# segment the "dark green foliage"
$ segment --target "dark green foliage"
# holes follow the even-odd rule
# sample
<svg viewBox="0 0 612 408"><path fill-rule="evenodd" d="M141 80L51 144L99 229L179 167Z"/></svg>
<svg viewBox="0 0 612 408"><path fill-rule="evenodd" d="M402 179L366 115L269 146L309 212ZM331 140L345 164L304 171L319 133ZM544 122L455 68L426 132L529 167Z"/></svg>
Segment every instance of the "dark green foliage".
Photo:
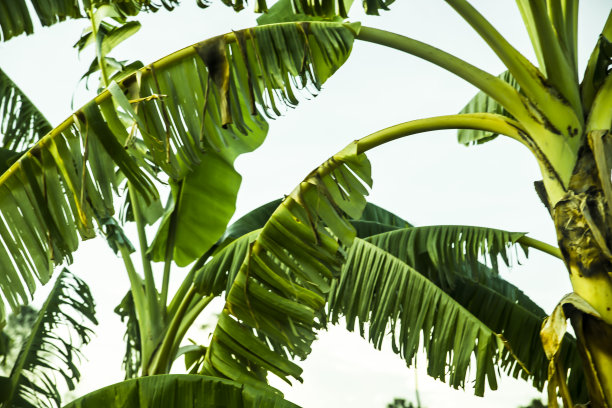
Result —
<svg viewBox="0 0 612 408"><path fill-rule="evenodd" d="M3 403L2 408L23 408L60 407L61 399L58 390L58 379L62 378L70 390L73 390L81 375L78 369L82 354L79 348L88 343L93 333L88 324L97 324L94 308L94 302L88 287L83 281L64 269L59 275L46 301L41 308L28 337L24 342L10 374L10 390ZM64 332L67 328L69 335Z"/></svg>

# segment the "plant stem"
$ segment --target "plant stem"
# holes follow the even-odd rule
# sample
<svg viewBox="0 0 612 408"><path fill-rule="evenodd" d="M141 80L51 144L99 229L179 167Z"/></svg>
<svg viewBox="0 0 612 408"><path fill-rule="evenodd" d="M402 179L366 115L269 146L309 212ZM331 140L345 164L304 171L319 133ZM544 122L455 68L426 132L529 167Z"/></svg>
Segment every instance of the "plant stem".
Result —
<svg viewBox="0 0 612 408"><path fill-rule="evenodd" d="M134 301L136 311L139 322L142 320L146 320L148 315L141 278L136 271L132 262L129 250L125 245L118 244L118 247L122 257L130 283L131 290Z"/></svg>
<svg viewBox="0 0 612 408"><path fill-rule="evenodd" d="M195 320L205 308L215 297L214 295L210 295L200 299L194 304L189 307L187 312L181 321L173 342L171 350L173 354L177 351L187 331L191 326Z"/></svg>
<svg viewBox="0 0 612 408"><path fill-rule="evenodd" d="M577 42L578 20L578 14L579 0L562 0L562 6L564 17L564 21L565 25L564 30L566 34L566 40L570 60L577 75L578 65L578 55L577 50L578 46Z"/></svg>
<svg viewBox="0 0 612 408"><path fill-rule="evenodd" d="M161 322L160 309L158 294L155 283L150 260L147 254L148 247L147 242L145 228L145 222L142 216L138 194L132 184L128 181L128 189L135 221L137 227L139 244L144 276L145 292L147 299L147 306L152 320L151 322L155 328L154 332L159 331Z"/></svg>
<svg viewBox="0 0 612 408"><path fill-rule="evenodd" d="M410 121L387 128L371 134L357 141L357 145L358 153L363 153L371 149L396 139L418 133L437 130L448 129L474 129L488 131L505 135L523 143L522 137L520 135L521 125L503 116L494 114L457 114Z"/></svg>
<svg viewBox="0 0 612 408"><path fill-rule="evenodd" d="M167 318L172 319L174 315L177 311L183 299L186 295L190 289L193 282L193 278L196 271L200 269L204 264L209 257L200 257L192 267L185 277L179 288L175 294L167 309Z"/></svg>
<svg viewBox="0 0 612 408"><path fill-rule="evenodd" d="M212 295L205 298L201 299L192 306L192 301L196 295L195 287L191 287L182 300L176 313L173 317L164 336L163 340L150 365L147 373L150 375L166 373L170 370L172 354L174 344L179 344L187 329L193 322L197 316L214 297Z"/></svg>
<svg viewBox="0 0 612 408"><path fill-rule="evenodd" d="M543 56L542 45L536 29L532 8L532 0L516 0L517 6L520 12L525 28L526 28L539 65L539 70L544 74L542 75L547 76L547 71L546 62Z"/></svg>
<svg viewBox="0 0 612 408"><path fill-rule="evenodd" d="M176 197L175 207L170 217L167 240L166 241L166 248L164 260L164 267L160 302L164 309L164 313L167 313L166 305L168 296L169 281L170 273L173 257L176 235L176 230L178 214L177 209L181 195L183 182L179 182L178 185L178 189Z"/></svg>
<svg viewBox="0 0 612 408"><path fill-rule="evenodd" d="M553 256L559 259L563 260L562 253L561 255L560 249L554 246L538 240L527 236L523 236L517 240L517 243L535 249Z"/></svg>
<svg viewBox="0 0 612 408"><path fill-rule="evenodd" d="M160 295L159 302L162 312L164 316L165 321L168 316L167 302L169 283L169 278L171 270L171 261L166 261L164 264L162 283L162 289Z"/></svg>
<svg viewBox="0 0 612 408"><path fill-rule="evenodd" d="M545 154L520 124L504 116L493 114L460 114L415 120L390 127L374 133L355 142L357 145L358 153L362 153L387 142L412 134L444 129L473 129L489 131L505 135L521 142L533 153L537 160L543 175L546 189L552 204L556 203L565 193L564 180L556 176L560 173L551 172L550 156ZM554 156L561 165L566 166L562 175L571 174L574 161L572 156L561 156L560 160Z"/></svg>
<svg viewBox="0 0 612 408"><path fill-rule="evenodd" d="M362 26L357 39L382 45L402 51L426 60L445 69L457 75L475 86L496 100L517 119L529 115L517 91L504 81L452 55L434 47L416 40L394 33L378 29Z"/></svg>
<svg viewBox="0 0 612 408"><path fill-rule="evenodd" d="M541 51L546 64L548 74L553 83L570 103L571 107L563 100L549 91L540 72L520 53L475 9L465 0L446 0L474 29L486 42L502 61L519 83L522 90L553 125L568 138L574 133L581 133L582 125L582 111L577 84L555 36L551 25L546 15L541 15L540 10L544 5L544 1L531 2L532 16L536 26Z"/></svg>
<svg viewBox="0 0 612 408"><path fill-rule="evenodd" d="M145 297L145 292L143 289L143 283L141 278L136 271L132 262L129 250L123 245L119 245L119 249L130 281L131 292L133 297L139 329L141 334L141 339L142 357L143 365L142 369L144 374L148 362L154 350L154 337L152 331L151 318Z"/></svg>
<svg viewBox="0 0 612 408"><path fill-rule="evenodd" d="M528 62L516 63L513 58L525 58L516 51L509 53L510 63L528 71L521 75L527 80L536 82L531 86L539 93L535 104L521 95L511 86L499 78L493 76L452 55L424 43L393 33L362 26L357 38L403 51L427 60L457 75L471 83L496 100L520 122L522 132L510 131L513 135L530 149L537 159L540 166L547 191L553 205L563 196L572 173L580 144L582 126L575 117L573 110L543 87L537 69ZM547 116L543 116L539 109L542 105L547 108ZM554 121L555 126L551 126L549 119ZM462 126L451 125L450 128L457 128ZM470 124L466 128L474 128Z"/></svg>

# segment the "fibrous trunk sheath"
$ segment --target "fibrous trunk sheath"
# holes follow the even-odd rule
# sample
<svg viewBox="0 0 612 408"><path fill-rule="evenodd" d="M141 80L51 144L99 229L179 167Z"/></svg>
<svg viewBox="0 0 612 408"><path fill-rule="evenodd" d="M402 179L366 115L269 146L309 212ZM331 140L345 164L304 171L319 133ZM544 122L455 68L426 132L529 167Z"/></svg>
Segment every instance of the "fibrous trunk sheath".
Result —
<svg viewBox="0 0 612 408"><path fill-rule="evenodd" d="M573 290L587 302L599 313L600 317L595 317L579 310L575 310L569 315L577 337L588 385L589 396L593 407L612 407L612 250L612 203L606 191L610 176L609 155L609 132L599 135L590 134L583 138L584 143L579 152L578 159L566 195L553 206L552 215L557 231L559 246L569 271ZM593 143L593 137L598 137L599 142Z"/></svg>

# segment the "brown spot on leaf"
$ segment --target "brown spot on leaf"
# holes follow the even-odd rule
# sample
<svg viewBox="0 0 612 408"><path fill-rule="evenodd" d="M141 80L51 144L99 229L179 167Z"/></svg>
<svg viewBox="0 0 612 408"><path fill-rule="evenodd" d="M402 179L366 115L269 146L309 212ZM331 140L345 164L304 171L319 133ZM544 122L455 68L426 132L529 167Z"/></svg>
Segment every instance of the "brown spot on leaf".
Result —
<svg viewBox="0 0 612 408"><path fill-rule="evenodd" d="M194 46L197 52L208 69L208 73L216 87L220 96L221 123L224 127L232 122L230 107L230 88L229 84L230 70L228 59L226 53L226 40L222 37L217 37L213 39L204 41Z"/></svg>

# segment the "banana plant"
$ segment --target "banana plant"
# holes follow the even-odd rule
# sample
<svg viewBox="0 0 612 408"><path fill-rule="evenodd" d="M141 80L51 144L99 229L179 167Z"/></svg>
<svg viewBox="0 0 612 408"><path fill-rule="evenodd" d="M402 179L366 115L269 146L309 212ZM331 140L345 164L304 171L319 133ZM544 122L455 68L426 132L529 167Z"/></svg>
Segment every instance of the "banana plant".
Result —
<svg viewBox="0 0 612 408"><path fill-rule="evenodd" d="M334 171L361 161L358 155L376 146L406 135L440 129L455 128L469 130L460 132L460 140L468 144L491 140L497 135L505 135L518 141L530 150L540 167L544 179L537 188L557 227L560 250L535 245L566 261L575 293L564 298L542 327L541 334L544 353L540 353L540 384L547 380L550 403L556 406L557 388L565 406L572 406L582 384L570 391L566 383L567 361L560 356L566 316L571 318L577 334L590 401L595 406L609 406L612 380L609 370L610 349L605 339L609 330L610 285L608 273L609 233L609 176L607 142L612 117L608 55L611 21L609 17L581 84L577 81L576 43L577 3L545 2L518 2L538 56L540 68L534 66L505 40L480 14L465 1L447 1L476 30L507 66L509 72L499 78L488 74L453 56L422 43L399 35L365 27L361 28L357 38L397 49L421 57L454 73L476 86L483 91L460 114L413 121L380 131L357 142L350 153L342 152L311 174L283 203L253 243L228 292L223 315L203 358L202 372L261 382L267 370L285 379L290 376L299 379L300 370L286 356L307 356L314 329L321 327L320 312L325 278L332 279L343 263L357 269L372 270L371 262L387 265L397 272L404 270L407 281L412 281L409 267L401 268L393 258L367 246L358 246L360 255L365 252L368 262L342 258L349 247L355 248L349 226L341 220L353 211L350 194L359 191L359 184L348 185L341 175L329 176ZM399 332L412 332L414 337L397 350L411 349L418 338L413 332L421 330L435 342L427 346L431 375L444 376L444 362L437 359L454 350L450 384L461 384L470 348L457 348L449 334L456 328L473 336L483 335L483 331L469 326L467 317L449 321L448 317L457 314L420 285L418 301L436 307L445 318L408 316L409 323ZM494 388L494 364L514 370L517 366L529 371L505 339L492 332L490 340L474 337L468 344L478 344L476 393L482 393L485 375ZM388 310L391 297L416 297L412 285L407 288L367 286L373 295L384 300L386 309L378 310L365 298L353 299L362 322L369 322L375 325L371 339L377 345L387 326L394 327L401 305ZM356 284L360 278L357 274L338 297L342 300L347 293L363 294L365 289ZM494 352L510 354L486 367ZM365 167L351 167L353 174L365 174ZM342 201L329 192L334 186ZM580 375L574 359L573 375ZM501 329L516 333L517 326ZM265 353L269 346L277 353ZM530 346L530 340L519 348ZM304 276L308 272L321 274Z"/></svg>
<svg viewBox="0 0 612 408"><path fill-rule="evenodd" d="M103 37L121 39L120 28L103 24L106 16L120 20L153 5L147 2L54 3L46 8L31 2L44 24L87 14L93 25L81 44L95 43L104 91L43 137L0 176L0 237L1 287L5 302L13 309L26 302L37 286L50 280L54 266L70 259L80 240L94 237L96 224L124 260L132 289L121 309L138 330L142 375L168 373L187 329L208 303L226 287L226 303L210 343L190 351L198 373L253 386L259 396L276 392L267 385L267 373L300 380L301 369L292 359L308 355L317 330L345 315L350 330L357 326L378 348L389 327L394 349L411 363L422 332L431 375L463 387L472 356L475 360L475 393L482 396L486 382L495 389L497 368L532 380L539 389L548 381L549 403L556 405L558 392L566 406L589 399L593 406L612 406L612 351L606 339L610 332L612 287L609 277L612 191L609 137L612 118L612 77L609 73L612 16L608 20L579 83L577 68L577 1L517 1L538 58L538 68L509 44L497 30L465 0L447 0L500 58L509 72L497 77L423 42L378 29L342 22L351 3L340 0L301 1L279 2L285 21L307 17L308 21L268 25L238 31L192 45L126 76L110 77ZM355 38L418 56L466 80L481 91L460 114L411 121L380 131L355 142L313 171L276 209L259 232L253 230L244 238L219 240L233 212L240 179L232 164L239 154L254 150L264 141L267 120L298 104L300 92L313 93L348 57ZM543 172L538 191L557 229L559 249L517 233L449 227L418 230L368 224L382 234L366 239L357 238L356 226L349 221L361 218L371 177L366 151L406 135L448 128L459 129L461 143L483 143L501 135L517 140L530 151ZM510 243L539 250L564 259L574 290L539 327L544 312L496 274L496 255L506 256ZM116 224L114 197L127 186L130 212L138 231L142 277L131 259L133 248ZM3 40L33 29L25 0L0 15ZM144 226L154 222L160 182L169 183L171 192L155 238L149 241ZM173 297L168 293L171 267L191 265L191 270ZM388 7L389 0L364 1L368 14ZM161 286L154 281L152 261L164 262ZM571 318L577 340L565 335L565 318ZM540 331L543 348L529 349ZM490 267L476 262L479 256L488 256ZM255 8L265 12L268 6L260 0ZM225 2L239 11L243 2ZM169 390L170 402L181 396ZM522 332L521 319L529 322Z"/></svg>
<svg viewBox="0 0 612 408"><path fill-rule="evenodd" d="M509 72L497 78L453 56L422 43L393 33L362 27L357 38L397 49L427 60L455 74L479 88L483 92L458 115L418 120L384 130L359 142L358 152L365 151L378 144L408 134L444 128L467 129L460 132L460 140L465 144L482 143L502 134L516 140L529 149L540 168L543 180L537 184L537 191L550 214L557 232L560 254L566 265L574 293L563 298L543 326L541 334L544 350L549 361L548 375L550 404L556 405L557 388L565 406L573 406L572 398L565 385L564 369L559 359L566 318L570 319L576 332L591 405L604 407L612 405L612 350L607 339L610 335L612 284L608 272L610 265L610 210L612 203L609 136L612 119L612 77L608 74L611 61L612 18L610 14L590 57L583 78L579 79L577 55L578 1L516 1L533 45L538 62L538 68L519 52L476 10L466 0L446 0L448 4L478 33L506 66Z"/></svg>

